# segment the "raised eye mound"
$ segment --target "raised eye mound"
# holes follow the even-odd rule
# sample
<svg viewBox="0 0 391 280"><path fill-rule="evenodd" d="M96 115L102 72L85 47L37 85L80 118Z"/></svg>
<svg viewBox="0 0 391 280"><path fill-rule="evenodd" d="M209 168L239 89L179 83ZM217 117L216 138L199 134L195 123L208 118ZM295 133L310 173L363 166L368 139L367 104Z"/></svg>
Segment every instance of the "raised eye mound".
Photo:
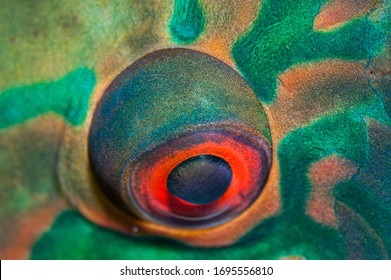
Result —
<svg viewBox="0 0 391 280"><path fill-rule="evenodd" d="M228 221L239 215L248 208L261 192L268 176L271 160L271 145L268 138L269 127L262 107L251 89L240 75L220 60L200 52L186 49L167 49L151 53L138 60L120 74L106 90L95 111L89 134L89 152L91 164L95 174L102 182L102 190L114 204L131 215L150 222L176 227L211 227Z"/></svg>

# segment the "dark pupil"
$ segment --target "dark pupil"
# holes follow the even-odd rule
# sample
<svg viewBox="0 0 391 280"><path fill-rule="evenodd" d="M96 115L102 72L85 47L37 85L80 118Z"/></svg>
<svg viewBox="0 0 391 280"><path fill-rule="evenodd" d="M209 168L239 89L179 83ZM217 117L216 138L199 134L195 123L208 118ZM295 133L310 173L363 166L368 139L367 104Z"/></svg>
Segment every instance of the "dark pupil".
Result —
<svg viewBox="0 0 391 280"><path fill-rule="evenodd" d="M167 186L170 193L188 202L196 204L206 204L214 201L221 197L226 191L231 183L232 175L232 171L228 163L219 157L211 155L201 155L186 160L175 167L170 174L167 181Z"/></svg>

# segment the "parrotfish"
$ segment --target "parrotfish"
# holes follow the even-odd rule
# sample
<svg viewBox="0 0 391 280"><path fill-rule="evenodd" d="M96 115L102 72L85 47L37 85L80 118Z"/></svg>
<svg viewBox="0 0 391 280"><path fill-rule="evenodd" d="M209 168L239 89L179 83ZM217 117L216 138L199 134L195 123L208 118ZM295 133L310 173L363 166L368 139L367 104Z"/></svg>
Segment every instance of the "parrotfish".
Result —
<svg viewBox="0 0 391 280"><path fill-rule="evenodd" d="M5 1L0 6L0 259L389 259L391 252L391 108L390 26L391 0L370 0L246 0L76 1Z"/></svg>

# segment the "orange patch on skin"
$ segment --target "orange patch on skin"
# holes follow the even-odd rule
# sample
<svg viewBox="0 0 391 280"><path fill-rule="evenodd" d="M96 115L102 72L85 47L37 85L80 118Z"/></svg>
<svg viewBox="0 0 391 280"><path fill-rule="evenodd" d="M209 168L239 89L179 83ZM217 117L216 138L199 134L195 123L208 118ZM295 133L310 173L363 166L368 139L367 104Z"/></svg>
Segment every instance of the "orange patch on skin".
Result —
<svg viewBox="0 0 391 280"><path fill-rule="evenodd" d="M340 83L361 91L368 91L367 95L372 94L365 76L365 62L353 62L337 60L322 61L324 62L305 64L299 65L286 71L279 76L278 94L275 102L265 108L269 122L274 144L285 135L294 129L301 126L306 125L320 116L338 110L344 110L346 104L354 102L349 100L355 96L350 93L345 93L337 97L335 90L339 90L335 83Z"/></svg>
<svg viewBox="0 0 391 280"><path fill-rule="evenodd" d="M338 156L334 155L314 163L310 168L308 176L312 184L312 188L307 203L306 214L316 221L331 227L337 227L337 219L334 210L334 199L332 193L333 188L338 183L350 179L357 171L355 165L348 160Z"/></svg>
<svg viewBox="0 0 391 280"><path fill-rule="evenodd" d="M323 62L300 65L290 69L283 73L279 77L279 85L278 90L283 98L293 98L297 97L297 94L306 89L310 85L324 81L328 79L343 78L348 79L355 78L358 76L363 75L365 68L365 62L353 62L337 60L328 60ZM363 77L361 82L365 82L365 77Z"/></svg>
<svg viewBox="0 0 391 280"><path fill-rule="evenodd" d="M201 51L205 53L211 54L228 65L233 68L235 67L231 57L230 54L231 45L227 38L222 37L220 38L216 38L209 40L204 41L202 45L198 46L194 49Z"/></svg>
<svg viewBox="0 0 391 280"><path fill-rule="evenodd" d="M322 30L327 31L338 27L342 25L349 20L353 18L361 16L369 12L376 7L383 1L379 0L335 0L330 3L326 5L322 8L320 12L317 16L314 21L314 30Z"/></svg>
<svg viewBox="0 0 391 280"><path fill-rule="evenodd" d="M29 257L33 245L42 233L49 228L59 213L66 208L66 204L65 200L58 200L48 205L46 205L27 214L22 215L15 223L14 229L14 233L12 234L7 247L0 251L0 259L25 259Z"/></svg>
<svg viewBox="0 0 391 280"><path fill-rule="evenodd" d="M243 32L250 28L257 16L262 3L254 0L244 0L240 1L234 0L222 1L217 0L201 2L209 22L206 23L205 32L201 36L201 38L190 48L207 53L221 60L236 70L236 66L232 59L231 54L232 45Z"/></svg>

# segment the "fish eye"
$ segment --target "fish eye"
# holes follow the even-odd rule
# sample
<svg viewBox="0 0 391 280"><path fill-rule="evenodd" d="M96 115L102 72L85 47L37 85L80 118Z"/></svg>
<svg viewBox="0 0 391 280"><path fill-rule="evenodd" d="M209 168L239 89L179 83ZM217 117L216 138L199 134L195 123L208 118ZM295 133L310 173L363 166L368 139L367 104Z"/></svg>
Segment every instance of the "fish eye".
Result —
<svg viewBox="0 0 391 280"><path fill-rule="evenodd" d="M240 75L226 64L211 56L200 52L187 49L165 49L148 54L136 61L116 77L106 89L94 112L88 138L89 157L93 172L100 182L99 187L115 206L130 215L149 222L177 228L207 228L224 223L238 216L250 206L262 191L269 173L271 162L271 147L268 123L261 105L251 89Z"/></svg>

